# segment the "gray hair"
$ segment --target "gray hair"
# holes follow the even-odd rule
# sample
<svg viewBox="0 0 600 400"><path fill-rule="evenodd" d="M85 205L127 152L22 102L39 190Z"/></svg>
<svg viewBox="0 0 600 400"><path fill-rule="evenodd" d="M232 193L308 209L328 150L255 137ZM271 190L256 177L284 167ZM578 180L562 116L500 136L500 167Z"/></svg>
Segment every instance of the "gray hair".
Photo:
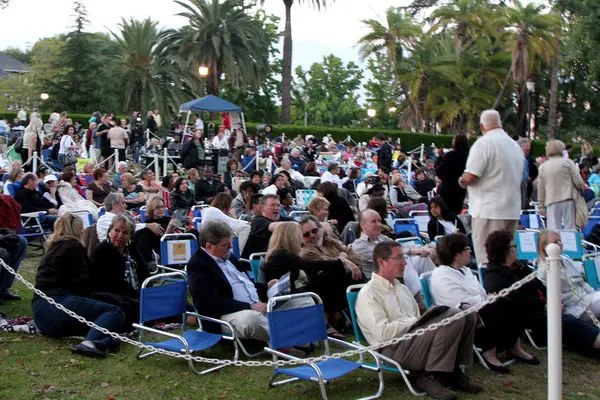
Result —
<svg viewBox="0 0 600 400"><path fill-rule="evenodd" d="M285 166L283 165L287 165L291 166L292 165L290 160L288 158L284 158L286 159L281 160L281 167Z"/></svg>
<svg viewBox="0 0 600 400"><path fill-rule="evenodd" d="M518 144L522 146L522 145L527 143L531 143L531 139L523 137L520 137L517 141Z"/></svg>
<svg viewBox="0 0 600 400"><path fill-rule="evenodd" d="M117 164L117 168L123 168L121 167L127 168L127 162L123 161L119 161Z"/></svg>
<svg viewBox="0 0 600 400"><path fill-rule="evenodd" d="M558 140L552 140L547 142L546 147L546 156L549 157L558 156L562 156L562 153L566 148L565 144L562 141Z"/></svg>
<svg viewBox="0 0 600 400"><path fill-rule="evenodd" d="M489 129L492 127L502 127L502 124L500 114L495 110L486 110L481 113L480 119L480 123L485 129Z"/></svg>
<svg viewBox="0 0 600 400"><path fill-rule="evenodd" d="M133 218L127 214L117 214L112 220L108 230L109 234L115 226L119 223L123 223L131 235L135 230L136 224Z"/></svg>
<svg viewBox="0 0 600 400"><path fill-rule="evenodd" d="M224 238L230 238L234 236L234 233L230 226L224 222L219 220L215 220L207 223L204 227L199 233L199 242L202 247L205 247L208 242L214 245L220 242Z"/></svg>
<svg viewBox="0 0 600 400"><path fill-rule="evenodd" d="M301 227L307 224L312 221L313 222L317 225L318 228L322 228L322 226L321 224L315 216L313 215L308 214L301 217L299 224Z"/></svg>
<svg viewBox="0 0 600 400"><path fill-rule="evenodd" d="M297 148L293 148L290 152L290 154L298 154L299 156L300 152Z"/></svg>
<svg viewBox="0 0 600 400"><path fill-rule="evenodd" d="M104 204L105 208L107 212L111 212L113 208L113 204L117 201L123 196L122 193L111 193L106 196Z"/></svg>

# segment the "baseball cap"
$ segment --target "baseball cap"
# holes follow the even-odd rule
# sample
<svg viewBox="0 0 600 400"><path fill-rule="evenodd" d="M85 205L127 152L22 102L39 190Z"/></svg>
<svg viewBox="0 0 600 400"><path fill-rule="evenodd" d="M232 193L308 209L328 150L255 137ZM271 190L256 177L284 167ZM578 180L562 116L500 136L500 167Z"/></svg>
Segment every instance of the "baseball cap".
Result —
<svg viewBox="0 0 600 400"><path fill-rule="evenodd" d="M57 179L55 175L51 174L49 175L47 175L44 179L44 183L48 183L52 181L57 181Z"/></svg>

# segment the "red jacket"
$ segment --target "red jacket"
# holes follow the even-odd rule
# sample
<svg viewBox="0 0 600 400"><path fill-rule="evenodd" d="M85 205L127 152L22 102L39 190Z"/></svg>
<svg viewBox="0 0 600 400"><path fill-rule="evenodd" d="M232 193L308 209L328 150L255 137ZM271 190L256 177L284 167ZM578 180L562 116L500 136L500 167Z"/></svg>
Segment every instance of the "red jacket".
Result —
<svg viewBox="0 0 600 400"><path fill-rule="evenodd" d="M15 232L18 232L21 225L21 219L20 214L21 210L21 206L12 196L0 194L0 208L2 211L2 218L0 218L0 228L9 228L15 230Z"/></svg>

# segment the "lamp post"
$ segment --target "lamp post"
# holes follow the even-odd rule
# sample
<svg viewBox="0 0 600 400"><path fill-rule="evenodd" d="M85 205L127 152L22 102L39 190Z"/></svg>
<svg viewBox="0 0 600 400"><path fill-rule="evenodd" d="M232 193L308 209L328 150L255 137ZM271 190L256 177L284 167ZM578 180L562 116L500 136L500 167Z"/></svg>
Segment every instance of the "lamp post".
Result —
<svg viewBox="0 0 600 400"><path fill-rule="evenodd" d="M49 98L49 94L47 93L41 93L40 96L41 102L40 106L40 110L45 110L45 106L44 108L46 102Z"/></svg>
<svg viewBox="0 0 600 400"><path fill-rule="evenodd" d="M198 72L200 77L202 81L202 96L205 96L206 94L205 81L208 76L209 72L209 71L208 67L202 65L198 68Z"/></svg>
<svg viewBox="0 0 600 400"><path fill-rule="evenodd" d="M372 124L373 120L373 119L376 115L376 110L373 108L368 108L367 110L367 114L369 118L370 123L369 126Z"/></svg>
<svg viewBox="0 0 600 400"><path fill-rule="evenodd" d="M532 130L531 126L532 116L532 99L533 95L535 92L535 83L533 80L529 79L526 83L526 87L528 92L528 116L529 114L528 120L527 137L531 139Z"/></svg>

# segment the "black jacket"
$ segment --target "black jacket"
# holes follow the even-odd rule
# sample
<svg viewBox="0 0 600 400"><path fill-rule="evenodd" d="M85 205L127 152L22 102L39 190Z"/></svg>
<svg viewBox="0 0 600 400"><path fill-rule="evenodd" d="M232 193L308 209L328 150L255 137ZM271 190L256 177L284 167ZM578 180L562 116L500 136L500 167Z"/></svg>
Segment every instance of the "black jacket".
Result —
<svg viewBox="0 0 600 400"><path fill-rule="evenodd" d="M390 144L386 142L381 146L377 154L378 158L378 167L385 167L390 171L391 171L392 161L392 156L393 150Z"/></svg>
<svg viewBox="0 0 600 400"><path fill-rule="evenodd" d="M536 165L535 160L531 155L527 155L526 158L528 163L529 177L527 192L529 198L531 195L533 191L533 181L538 177L539 173L538 168Z"/></svg>
<svg viewBox="0 0 600 400"><path fill-rule="evenodd" d="M139 298L139 294L125 279L125 258L123 254L119 252L115 246L105 240L99 243L92 251L90 258L91 265L90 270L91 283L93 292L104 292L132 298ZM133 260L136 264L138 285L141 287L142 283L149 275L146 264L142 259L134 242L128 248L128 249Z"/></svg>
<svg viewBox="0 0 600 400"><path fill-rule="evenodd" d="M436 174L442 182L439 188L439 194L446 203L450 211L456 214L460 214L463 206L463 202L467 191L458 185L458 180L463 173L465 169L468 156L468 152L461 152L453 150L446 154L439 160L436 166Z"/></svg>
<svg viewBox="0 0 600 400"><path fill-rule="evenodd" d="M213 178L212 182L207 181L206 179L202 178L197 181L195 185L195 201L202 201L208 204L208 199L216 196L216 191L218 187L221 183L219 180Z"/></svg>
<svg viewBox="0 0 600 400"><path fill-rule="evenodd" d="M444 227L435 217L431 217L428 223L428 232L429 238L433 241L436 236L445 235L445 231ZM446 221L450 222L455 225L460 233L467 234L464 226L460 219L453 213L449 213L443 217Z"/></svg>
<svg viewBox="0 0 600 400"><path fill-rule="evenodd" d="M41 211L46 211L54 207L47 199L45 199L39 191L22 188L16 193L15 200L22 206L21 213L25 213Z"/></svg>
<svg viewBox="0 0 600 400"><path fill-rule="evenodd" d="M210 255L201 248L192 257L188 262L187 269L189 285L195 307L199 314L214 318L219 318L223 315L249 309L251 304L238 301L233 298L233 292L229 282L221 269ZM262 301L266 300L267 285L256 283L255 285L259 297ZM243 271L240 262L232 255L229 260L238 270ZM211 324L202 323L205 329L214 330L215 326Z"/></svg>
<svg viewBox="0 0 600 400"><path fill-rule="evenodd" d="M199 165L198 150L198 145L204 150L201 145L195 143L194 139L186 141L181 148L180 155L182 158L183 167L187 169L191 168L195 168Z"/></svg>
<svg viewBox="0 0 600 400"><path fill-rule="evenodd" d="M85 297L89 297L90 292L89 267L90 263L87 254L86 248L77 240L71 239L56 242L44 255L40 261L39 267L37 271L35 287L50 296L57 296L69 294ZM34 300L39 297L34 294Z"/></svg>
<svg viewBox="0 0 600 400"><path fill-rule="evenodd" d="M195 205L194 194L189 190L185 192L174 191L170 194L171 212L173 212L179 209L191 209L191 207Z"/></svg>
<svg viewBox="0 0 600 400"><path fill-rule="evenodd" d="M355 221L354 214L347 201L342 197L336 194L336 195L327 197L327 199L330 203L329 212L329 219L337 220L337 228L341 233L349 221L350 222Z"/></svg>
<svg viewBox="0 0 600 400"><path fill-rule="evenodd" d="M416 180L413 186L416 191L422 196L426 197L430 191L434 189L436 185L434 180L426 178L426 179L422 181L423 182Z"/></svg>

